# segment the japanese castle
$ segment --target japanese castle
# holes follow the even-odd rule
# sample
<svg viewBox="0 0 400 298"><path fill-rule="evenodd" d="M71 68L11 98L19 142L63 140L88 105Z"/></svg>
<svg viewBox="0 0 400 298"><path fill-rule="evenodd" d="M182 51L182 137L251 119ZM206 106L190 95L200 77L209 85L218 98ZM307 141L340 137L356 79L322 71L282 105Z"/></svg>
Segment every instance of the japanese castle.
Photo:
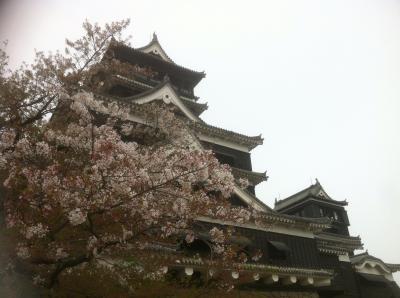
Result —
<svg viewBox="0 0 400 298"><path fill-rule="evenodd" d="M192 132L203 148L212 150L219 161L230 166L235 179L244 178L250 182L246 190L236 186L231 199L232 204L254 209L263 213L268 225L261 227L252 223L242 224L206 218L199 219L205 226L233 226L240 234L237 240L245 248L258 248L262 253L261 259L240 265L241 270L233 270L229 273L237 288L243 293L247 291L265 293L265 297L393 297L400 297L400 289L393 279L393 273L400 270L400 264L389 264L367 252L356 254L355 250L364 250L360 237L349 235L350 222L346 210L348 202L331 198L318 181L309 187L287 198L275 202L274 208L265 204L255 193L255 186L267 180L266 173L252 171L251 150L264 142L261 136L248 136L214 126L203 121L200 116L208 107L206 103L201 103L194 93L195 86L205 77L205 73L194 71L176 64L162 48L155 33L149 44L140 48L133 48L113 41L106 55L134 66L135 72L128 77L121 75L111 75L98 96L100 100L111 97L123 103L134 103L138 106L148 103L158 101L167 105L174 105L178 114L182 117L186 117ZM209 247L204 245L200 236L190 246L194 253L200 254L202 258L185 258L178 264L172 264L169 270L177 270L189 277L194 277L203 274ZM137 129L143 128L143 123L137 123ZM141 113L139 108L132 112Z"/></svg>

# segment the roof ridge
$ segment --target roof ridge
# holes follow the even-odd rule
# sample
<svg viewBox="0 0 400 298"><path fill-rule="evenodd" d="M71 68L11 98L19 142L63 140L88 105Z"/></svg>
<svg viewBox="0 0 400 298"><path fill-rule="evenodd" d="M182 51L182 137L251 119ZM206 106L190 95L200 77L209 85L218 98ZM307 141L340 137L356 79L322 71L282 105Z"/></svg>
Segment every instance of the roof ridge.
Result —
<svg viewBox="0 0 400 298"><path fill-rule="evenodd" d="M233 170L237 170L242 172L256 175L265 176L266 176L266 172L268 171L260 172L255 172L257 171L243 169L231 166L231 167Z"/></svg>
<svg viewBox="0 0 400 298"><path fill-rule="evenodd" d="M269 214L269 215L276 216L302 222L308 223L312 223L325 224L330 225L332 222L332 220L326 217L318 218L304 217L286 214L276 212L275 210L274 213Z"/></svg>
<svg viewBox="0 0 400 298"><path fill-rule="evenodd" d="M116 79L125 82L129 84L134 84L142 86L149 89L152 89L156 87L160 84L166 81L171 81L169 77L168 75L164 76L163 80L156 80L152 79L155 84L154 86L137 80L134 78L130 78L119 74L115 74L111 76L113 77L111 78ZM179 96L182 100L189 103L193 105L208 107L208 106L207 102L203 103L197 101L198 97L197 99L191 99L185 96L183 96L179 94ZM172 82L171 82L172 88L176 89ZM175 92L179 93L179 89Z"/></svg>
<svg viewBox="0 0 400 298"><path fill-rule="evenodd" d="M156 44L161 50L166 57L168 59L164 60L167 61L171 63L176 64L166 52L161 45L158 39L156 32L153 32L152 38L150 42L148 44L141 47L136 48L136 50L142 51L148 48L154 44ZM157 56L160 56L156 54L154 54ZM149 54L148 52L147 54Z"/></svg>
<svg viewBox="0 0 400 298"><path fill-rule="evenodd" d="M297 202L300 202L308 198L314 199L321 200L321 202L330 202L335 203L341 205L346 205L348 204L346 200L336 200L330 197L316 178L316 182L308 187L302 190L297 192L290 196L284 199L275 201L275 210L279 209L283 209L288 207ZM319 194L323 191L323 195ZM293 200L293 202L289 201Z"/></svg>
<svg viewBox="0 0 400 298"><path fill-rule="evenodd" d="M318 184L311 184L310 186L295 193L281 200L277 200L274 205L279 204L286 201L299 194L307 191L311 189L316 185Z"/></svg>
<svg viewBox="0 0 400 298"><path fill-rule="evenodd" d="M220 130L224 132L233 133L239 136L246 138L263 141L263 139L260 134L256 136L250 136L240 133L230 130L226 129L216 126L209 124L205 122L202 122L201 125L204 126L214 129Z"/></svg>
<svg viewBox="0 0 400 298"><path fill-rule="evenodd" d="M116 42L111 45L114 46L118 46L127 48L128 50L140 53L144 55L148 55L155 58L160 60L166 63L171 64L177 67L190 72L200 75L202 75L203 79L205 76L205 72L203 71L199 71L193 70L178 64L174 62L170 62L160 58L160 57L143 52L140 49L144 48L142 47L138 48L134 48L121 42L115 41Z"/></svg>

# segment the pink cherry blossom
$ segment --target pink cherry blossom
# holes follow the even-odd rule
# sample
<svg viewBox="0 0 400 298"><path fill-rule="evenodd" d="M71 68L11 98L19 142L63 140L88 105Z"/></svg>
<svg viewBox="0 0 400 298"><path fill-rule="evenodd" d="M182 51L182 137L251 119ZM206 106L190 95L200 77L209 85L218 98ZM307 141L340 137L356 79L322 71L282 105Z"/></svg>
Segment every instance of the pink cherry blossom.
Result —
<svg viewBox="0 0 400 298"><path fill-rule="evenodd" d="M77 209L71 210L68 214L68 218L70 222L73 226L79 225L86 221L86 214L83 212L82 212L80 208L75 208Z"/></svg>

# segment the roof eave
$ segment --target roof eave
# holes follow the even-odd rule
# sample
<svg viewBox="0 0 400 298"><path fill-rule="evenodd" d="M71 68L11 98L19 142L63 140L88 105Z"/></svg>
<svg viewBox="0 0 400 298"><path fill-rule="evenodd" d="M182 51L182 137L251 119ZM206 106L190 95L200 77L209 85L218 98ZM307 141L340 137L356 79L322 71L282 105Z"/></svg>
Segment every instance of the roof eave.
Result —
<svg viewBox="0 0 400 298"><path fill-rule="evenodd" d="M193 127L196 131L212 137L218 137L247 147L249 152L250 151L259 145L263 145L263 139L261 135L252 137L248 136L242 134L227 130L207 124L203 122L198 122L193 125Z"/></svg>
<svg viewBox="0 0 400 298"><path fill-rule="evenodd" d="M206 75L204 71L199 72L179 65L178 64L169 62L165 60L160 57L147 53L141 51L133 48L121 43L116 42L111 45L114 48L118 48L125 49L132 55L138 55L136 56L144 55L141 57L146 57L155 61L159 61L159 63L163 63L169 67L175 68L179 71L186 75L186 76L191 77L191 81L193 82L193 87L197 85ZM129 59L123 59L129 61L126 61L132 63L128 57L125 57Z"/></svg>
<svg viewBox="0 0 400 298"><path fill-rule="evenodd" d="M264 172L257 172L249 171L234 167L231 167L233 175L238 178L244 178L248 180L254 184L251 185L255 186L262 182L266 181L268 180L268 176L266 175L266 171Z"/></svg>

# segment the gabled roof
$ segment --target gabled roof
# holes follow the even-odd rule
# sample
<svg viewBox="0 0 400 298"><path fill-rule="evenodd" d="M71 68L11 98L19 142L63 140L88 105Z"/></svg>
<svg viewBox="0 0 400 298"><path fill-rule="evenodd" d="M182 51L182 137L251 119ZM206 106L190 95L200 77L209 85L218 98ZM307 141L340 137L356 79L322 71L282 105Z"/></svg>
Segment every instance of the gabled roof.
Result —
<svg viewBox="0 0 400 298"><path fill-rule="evenodd" d="M136 64L140 62L159 71L161 70L176 80L183 80L187 83L190 83L191 87L195 86L205 77L205 73L192 70L179 65L175 63L169 61L161 56L158 56L153 53L146 53L144 49L148 47L135 49L124 44L118 42L114 40L110 45L108 51L107 56L113 57L121 61L125 61L129 63Z"/></svg>
<svg viewBox="0 0 400 298"><path fill-rule="evenodd" d="M297 203L307 200L312 199L318 200L322 202L325 202L340 206L344 206L348 205L347 201L341 201L333 200L325 191L317 179L316 183L305 189L287 198L275 202L275 206L274 210L281 211L287 208L292 206Z"/></svg>
<svg viewBox="0 0 400 298"><path fill-rule="evenodd" d="M123 99L126 101L139 104L149 103L155 100L162 100L164 103L169 104L171 103L178 107L182 112L185 115L191 120L196 122L201 121L183 102L180 97L176 92L174 88L170 82L168 77L166 77L165 80L155 87L139 94L134 96L126 97Z"/></svg>
<svg viewBox="0 0 400 298"><path fill-rule="evenodd" d="M126 86L141 87L147 90L146 91L146 92L150 92L154 88L158 88L165 82L157 83L159 84L154 86L147 84L119 75L114 75L113 78L114 80L122 83L128 85ZM197 116L198 116L203 112L208 109L208 104L206 103L201 103L179 96L182 102ZM144 93L140 93L142 94L135 95L135 97L139 97ZM127 99L131 99L133 97L124 97Z"/></svg>
<svg viewBox="0 0 400 298"><path fill-rule="evenodd" d="M379 268L382 272L390 273L400 271L400 264L392 264L383 262L382 260L369 254L367 250L366 252L356 255L352 256L350 259L351 263L360 271L365 267Z"/></svg>
<svg viewBox="0 0 400 298"><path fill-rule="evenodd" d="M174 63L172 59L168 56L160 44L158 40L158 38L155 32L154 31L152 40L146 45L142 47L136 48L136 50L140 51L145 53L152 54L159 57L168 62L173 63Z"/></svg>

